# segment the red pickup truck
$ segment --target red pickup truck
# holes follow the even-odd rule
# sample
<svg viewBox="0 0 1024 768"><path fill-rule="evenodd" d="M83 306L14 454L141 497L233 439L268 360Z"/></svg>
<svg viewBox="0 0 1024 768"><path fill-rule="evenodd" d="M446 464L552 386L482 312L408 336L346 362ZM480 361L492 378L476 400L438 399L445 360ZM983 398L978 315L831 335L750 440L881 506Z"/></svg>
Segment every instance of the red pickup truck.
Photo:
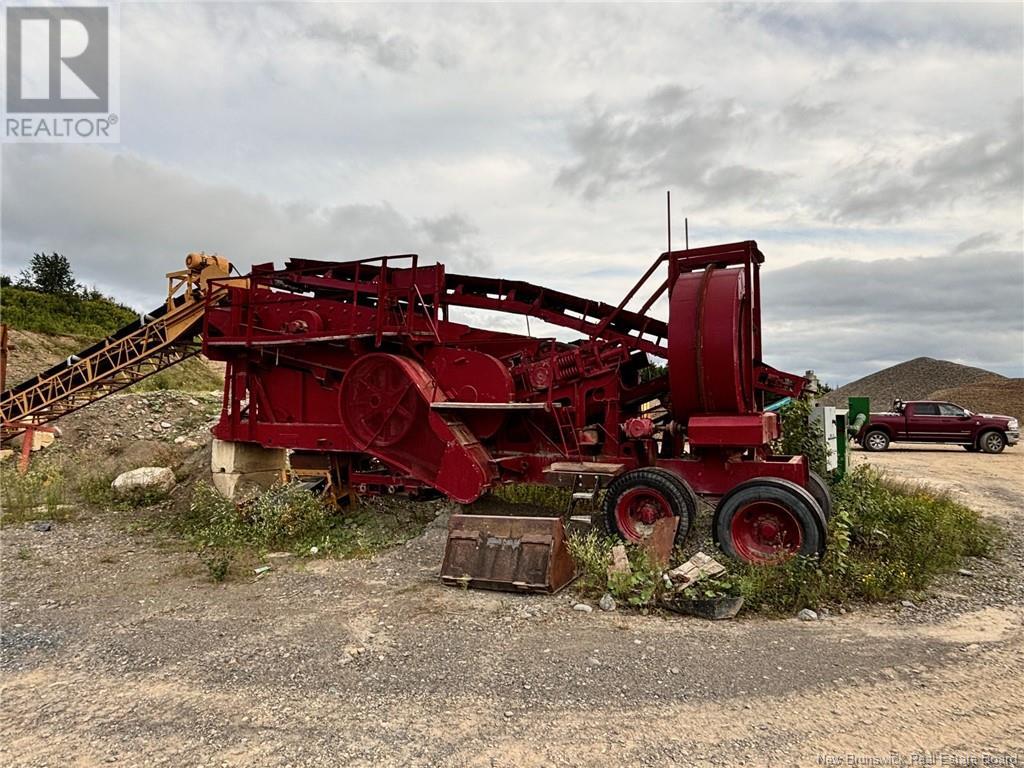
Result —
<svg viewBox="0 0 1024 768"><path fill-rule="evenodd" d="M872 413L855 438L862 447L869 451L885 451L894 442L943 443L959 444L969 451L982 451L986 453L1000 453L1006 446L1017 444L1020 436L1018 420L1009 416L982 414L975 414L965 408L948 402L928 401L903 402L896 400L890 413Z"/></svg>

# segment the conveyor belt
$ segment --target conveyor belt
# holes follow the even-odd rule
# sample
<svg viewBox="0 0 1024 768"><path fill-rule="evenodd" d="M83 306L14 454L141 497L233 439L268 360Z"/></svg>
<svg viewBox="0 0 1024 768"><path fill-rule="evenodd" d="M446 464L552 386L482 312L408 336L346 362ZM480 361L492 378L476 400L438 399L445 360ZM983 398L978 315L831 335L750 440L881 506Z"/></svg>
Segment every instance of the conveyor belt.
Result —
<svg viewBox="0 0 1024 768"><path fill-rule="evenodd" d="M668 326L664 321L648 316L646 312L653 300L665 290L664 285L641 312L635 312L603 302L576 296L522 281L456 274L443 274L441 303L451 306L460 306L536 317L554 325L569 328L593 337L609 339L662 358L668 355ZM358 301L373 301L373 293L367 289L374 285L381 268L365 263L345 262L341 263L291 258L283 271L274 273L268 272L267 277L276 276L279 287L301 291L314 291L316 295L350 297L355 286L360 288ZM332 283L344 283L345 288L332 288ZM425 275L432 267L420 267Z"/></svg>
<svg viewBox="0 0 1024 768"><path fill-rule="evenodd" d="M194 339L200 331L205 306L202 297L196 293L179 295L157 309L60 363L0 394L1 439L6 440L23 431L30 424L45 424L196 354L200 350Z"/></svg>

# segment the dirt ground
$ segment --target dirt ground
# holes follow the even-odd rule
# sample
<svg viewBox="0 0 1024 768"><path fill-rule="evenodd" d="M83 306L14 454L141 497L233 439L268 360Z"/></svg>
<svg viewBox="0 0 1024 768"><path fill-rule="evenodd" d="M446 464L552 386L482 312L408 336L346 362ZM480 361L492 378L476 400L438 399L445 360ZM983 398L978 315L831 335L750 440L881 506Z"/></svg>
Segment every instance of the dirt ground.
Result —
<svg viewBox="0 0 1024 768"><path fill-rule="evenodd" d="M968 575L950 575L918 606L877 606L813 622L751 618L715 623L690 618L574 611L572 596L520 596L445 588L435 579L445 538L442 516L419 538L369 561L281 560L261 579L210 584L195 556L156 537L129 533L124 519L92 517L38 532L29 524L7 527L2 533L2 710L0 714L0 764L14 766L86 766L109 762L133 766L436 766L927 765L1020 765L1024 757L1024 448L992 456L951 449L897 448L869 459L897 477L933 483L1003 523L1010 534L998 562L971 561Z"/></svg>

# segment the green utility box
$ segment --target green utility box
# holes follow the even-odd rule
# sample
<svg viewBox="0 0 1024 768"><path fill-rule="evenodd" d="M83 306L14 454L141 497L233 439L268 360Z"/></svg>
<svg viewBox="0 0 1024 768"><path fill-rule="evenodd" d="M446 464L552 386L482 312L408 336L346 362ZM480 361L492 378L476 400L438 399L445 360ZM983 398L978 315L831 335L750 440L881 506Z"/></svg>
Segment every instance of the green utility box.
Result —
<svg viewBox="0 0 1024 768"><path fill-rule="evenodd" d="M838 441L839 466L837 474L841 477L849 466L849 450L850 442L867 422L870 414L870 399L866 397L849 397L848 402L848 410L846 414L838 414L836 419L837 423L837 432L845 438Z"/></svg>

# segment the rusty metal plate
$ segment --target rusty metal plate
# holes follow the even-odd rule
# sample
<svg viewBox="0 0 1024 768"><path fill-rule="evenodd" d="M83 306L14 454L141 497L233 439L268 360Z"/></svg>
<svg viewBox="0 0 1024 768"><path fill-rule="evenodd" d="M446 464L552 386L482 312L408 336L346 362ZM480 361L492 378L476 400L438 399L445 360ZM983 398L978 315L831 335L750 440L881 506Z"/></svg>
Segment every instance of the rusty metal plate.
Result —
<svg viewBox="0 0 1024 768"><path fill-rule="evenodd" d="M564 527L561 518L467 515L452 515L449 520L448 538L440 577L445 584L507 591L555 593L575 578L575 564L566 546Z"/></svg>
<svg viewBox="0 0 1024 768"><path fill-rule="evenodd" d="M652 532L640 542L640 546L647 551L652 563L663 568L669 566L679 522L679 517L675 516L661 518L655 521Z"/></svg>

